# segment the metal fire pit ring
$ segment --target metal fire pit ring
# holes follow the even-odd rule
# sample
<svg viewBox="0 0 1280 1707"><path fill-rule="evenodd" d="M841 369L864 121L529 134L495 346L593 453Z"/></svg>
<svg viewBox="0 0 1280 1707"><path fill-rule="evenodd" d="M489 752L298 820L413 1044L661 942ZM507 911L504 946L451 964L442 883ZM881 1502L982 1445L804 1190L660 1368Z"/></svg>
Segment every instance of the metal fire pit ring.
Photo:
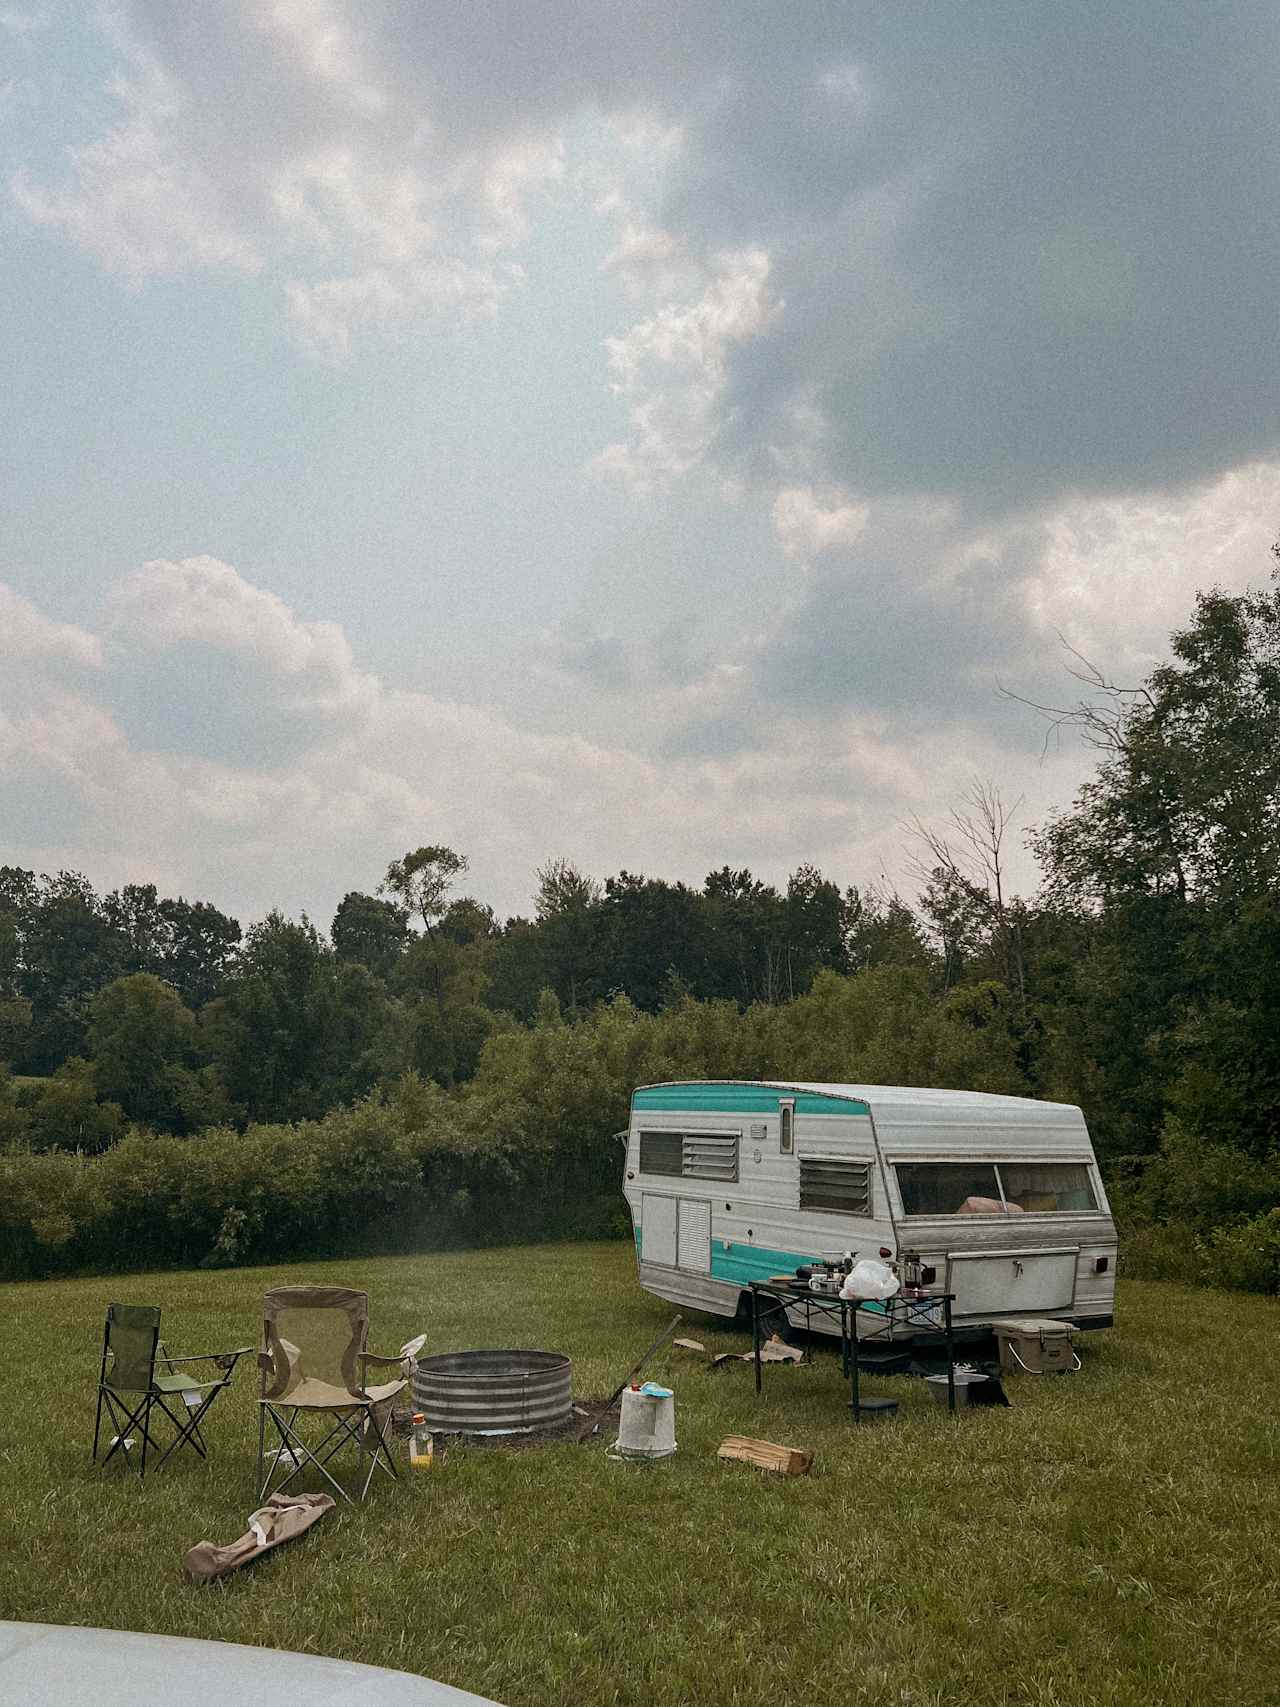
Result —
<svg viewBox="0 0 1280 1707"><path fill-rule="evenodd" d="M555 1429L569 1424L572 1412L570 1358L561 1354L538 1350L482 1350L435 1354L419 1360L413 1379L414 1404L432 1433L503 1435Z"/></svg>

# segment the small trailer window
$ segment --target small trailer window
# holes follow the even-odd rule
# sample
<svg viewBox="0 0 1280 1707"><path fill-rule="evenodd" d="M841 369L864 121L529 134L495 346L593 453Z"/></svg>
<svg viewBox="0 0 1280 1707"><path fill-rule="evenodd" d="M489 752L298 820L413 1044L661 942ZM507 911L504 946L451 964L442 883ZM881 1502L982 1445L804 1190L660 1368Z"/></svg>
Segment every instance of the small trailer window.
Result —
<svg viewBox="0 0 1280 1707"><path fill-rule="evenodd" d="M865 1218L871 1215L871 1163L832 1158L802 1156L800 1160L800 1208L841 1213Z"/></svg>
<svg viewBox="0 0 1280 1707"><path fill-rule="evenodd" d="M968 1162L964 1163L898 1163L896 1173L905 1215L1003 1214L1004 1204L995 1167L992 1163Z"/></svg>
<svg viewBox="0 0 1280 1707"><path fill-rule="evenodd" d="M681 1176L683 1172L683 1137L680 1133L649 1131L641 1131L640 1136L640 1169L641 1173Z"/></svg>
<svg viewBox="0 0 1280 1707"><path fill-rule="evenodd" d="M1009 1209L1031 1213L1096 1211L1098 1207L1088 1168L1085 1164L1059 1163L1017 1163L1001 1162L999 1171Z"/></svg>
<svg viewBox="0 0 1280 1707"><path fill-rule="evenodd" d="M640 1135L640 1169L642 1173L728 1182L738 1181L738 1134L642 1131Z"/></svg>

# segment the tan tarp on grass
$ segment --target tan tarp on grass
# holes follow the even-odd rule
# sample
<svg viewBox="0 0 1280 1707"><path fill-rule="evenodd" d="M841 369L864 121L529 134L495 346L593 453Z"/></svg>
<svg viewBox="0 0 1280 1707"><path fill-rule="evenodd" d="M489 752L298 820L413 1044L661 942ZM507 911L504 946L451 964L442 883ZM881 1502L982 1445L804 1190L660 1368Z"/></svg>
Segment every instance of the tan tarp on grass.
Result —
<svg viewBox="0 0 1280 1707"><path fill-rule="evenodd" d="M221 1546L206 1540L196 1544L183 1556L183 1568L194 1580L207 1581L226 1575L285 1542L302 1534L335 1506L335 1498L323 1492L296 1495L272 1494L262 1507L250 1514L247 1531L237 1541Z"/></svg>

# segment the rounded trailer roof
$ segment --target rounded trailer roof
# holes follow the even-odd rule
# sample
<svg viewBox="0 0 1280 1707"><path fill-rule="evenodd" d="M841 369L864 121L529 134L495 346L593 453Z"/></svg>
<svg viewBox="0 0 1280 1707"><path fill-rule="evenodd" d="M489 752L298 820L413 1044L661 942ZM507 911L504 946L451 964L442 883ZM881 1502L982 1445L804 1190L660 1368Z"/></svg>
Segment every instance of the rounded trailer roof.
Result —
<svg viewBox="0 0 1280 1707"><path fill-rule="evenodd" d="M897 1106L928 1107L953 1107L973 1114L984 1108L1024 1114L1036 1110L1079 1112L1077 1106L1003 1094L945 1089L811 1082L796 1082L794 1087L815 1093L862 1100L884 1109Z"/></svg>
<svg viewBox="0 0 1280 1707"><path fill-rule="evenodd" d="M741 1087L766 1093L857 1101L870 1110L878 1132L898 1149L904 1145L921 1153L927 1148L943 1152L952 1146L975 1153L999 1148L1006 1154L1017 1148L1084 1155L1093 1153L1083 1115L1076 1105L991 1093L931 1088L792 1080L738 1080L687 1080L636 1088L640 1091L691 1091L707 1087ZM679 1105L673 1101L666 1104L669 1111Z"/></svg>
<svg viewBox="0 0 1280 1707"><path fill-rule="evenodd" d="M797 1091L843 1099L865 1101L880 1109L913 1107L950 1108L973 1115L985 1108L1011 1114L1030 1114L1035 1111L1080 1113L1078 1106L1003 1094L922 1087L911 1087L774 1079L688 1079L677 1081L663 1081L636 1087L637 1090L670 1089L698 1085L752 1085L782 1092Z"/></svg>

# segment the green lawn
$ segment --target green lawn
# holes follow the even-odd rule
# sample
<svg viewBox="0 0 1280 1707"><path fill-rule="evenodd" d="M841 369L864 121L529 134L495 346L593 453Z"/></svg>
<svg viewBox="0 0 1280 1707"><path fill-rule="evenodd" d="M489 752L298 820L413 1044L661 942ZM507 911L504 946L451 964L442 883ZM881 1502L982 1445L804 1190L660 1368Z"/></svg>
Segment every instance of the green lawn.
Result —
<svg viewBox="0 0 1280 1707"><path fill-rule="evenodd" d="M1014 1407L949 1418L915 1381L868 1382L903 1401L895 1420L852 1429L835 1359L768 1370L762 1402L745 1363L713 1373L672 1353L650 1371L675 1387L678 1455L659 1466L616 1466L598 1446L453 1450L441 1465L328 1517L309 1537L217 1587L187 1585L178 1562L190 1542L235 1538L252 1506L256 1423L249 1360L212 1422L209 1466L188 1454L145 1483L88 1465L102 1317L108 1299L162 1303L172 1351L254 1342L263 1287L284 1280L358 1283L371 1293L375 1350L427 1330L430 1349L529 1344L570 1354L577 1396L607 1392L671 1314L637 1289L630 1246L621 1243L407 1257L257 1270L10 1285L3 1290L0 1435L0 1615L287 1647L422 1672L512 1704L721 1703L742 1707L1034 1703L1274 1703L1280 1699L1280 1523L1277 1518L1280 1304L1130 1281L1121 1288L1119 1329L1087 1338L1080 1375L1009 1383ZM813 1475L787 1479L716 1461L718 1440L735 1431L816 1449ZM743 1343L692 1317L686 1331L723 1350Z"/></svg>

